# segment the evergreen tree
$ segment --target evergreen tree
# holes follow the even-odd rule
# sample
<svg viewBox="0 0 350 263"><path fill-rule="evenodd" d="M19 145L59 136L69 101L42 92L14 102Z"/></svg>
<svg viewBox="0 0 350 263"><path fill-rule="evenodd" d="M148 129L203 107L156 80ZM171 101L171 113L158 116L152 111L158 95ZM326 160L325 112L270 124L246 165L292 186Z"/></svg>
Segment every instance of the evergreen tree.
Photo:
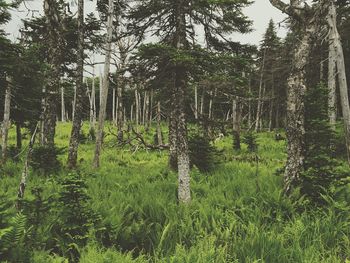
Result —
<svg viewBox="0 0 350 263"><path fill-rule="evenodd" d="M148 30L152 30L154 36L158 37L160 43L174 50L173 56L167 66L168 69L171 74L171 84L169 85L171 102L170 109L169 140L170 150L169 163L173 166L177 163L178 177L179 180L178 195L180 202L188 203L191 200L190 193L189 162L187 132L185 110L185 102L187 95L190 75L184 64L192 59L186 51L191 50L198 39L196 39L196 27L201 26L205 33L205 39L209 48L218 48L225 49L228 45L222 40L226 40L225 35L238 31L243 33L249 31L250 22L242 13L241 9L249 4L248 0L234 1L197 1L181 0L176 2L167 0L161 1L148 0L146 1L136 1L136 6L133 6L128 15L132 22L129 26L130 31L142 40Z"/></svg>

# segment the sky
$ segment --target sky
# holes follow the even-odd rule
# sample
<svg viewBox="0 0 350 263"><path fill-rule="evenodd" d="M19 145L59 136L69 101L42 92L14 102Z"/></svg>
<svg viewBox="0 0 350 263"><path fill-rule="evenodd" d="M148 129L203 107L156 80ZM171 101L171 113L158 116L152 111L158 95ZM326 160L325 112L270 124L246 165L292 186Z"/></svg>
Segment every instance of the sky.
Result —
<svg viewBox="0 0 350 263"><path fill-rule="evenodd" d="M265 31L269 21L272 18L275 22L277 26L278 35L282 37L285 36L286 32L285 28L278 25L285 19L285 15L284 15L270 4L269 0L255 0L255 2L249 7L244 10L244 13L253 21L254 25L253 24L254 31L251 33L243 35L239 34L234 34L231 38L232 40L237 41L244 43L255 44L259 44ZM12 13L12 18L11 22L6 25L5 29L9 36L12 40L16 40L19 35L19 30L22 25L21 19L23 19L37 15L38 15L38 12L27 11L28 9L33 10L42 11L43 0L27 0L25 6L22 4L19 10L14 10ZM88 13L94 10L96 5L96 0L92 1L85 1L85 7ZM75 1L71 0L72 4Z"/></svg>

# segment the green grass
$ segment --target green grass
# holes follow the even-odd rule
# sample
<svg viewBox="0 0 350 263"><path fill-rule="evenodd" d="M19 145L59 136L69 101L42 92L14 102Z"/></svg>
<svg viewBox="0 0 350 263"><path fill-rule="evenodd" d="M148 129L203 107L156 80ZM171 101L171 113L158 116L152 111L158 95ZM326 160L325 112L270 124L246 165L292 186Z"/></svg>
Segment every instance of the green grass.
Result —
<svg viewBox="0 0 350 263"><path fill-rule="evenodd" d="M94 170L92 166L94 143L82 144L79 149L79 168L88 185L88 193L91 198L89 206L100 215L104 229L102 237L96 239L92 233L86 248L79 248L82 263L117 262L176 262L180 263L233 262L264 262L268 263L291 262L343 262L350 259L350 223L349 194L343 194L339 200L331 200L325 209L310 209L283 196L281 175L277 175L275 171L283 167L286 158L284 141L276 142L272 133L263 133L258 136L259 169L244 145L242 151L232 152L232 142L230 136L216 143L217 148L223 151L222 161L215 171L208 174L201 174L195 167L191 172L191 185L193 201L188 207L177 204L177 176L167 168L167 151L146 151L142 149L134 151L128 147L118 148L114 136L106 135L101 161L101 168ZM23 163L9 162L0 169L0 197L14 202ZM32 172L27 186L25 199L29 201L34 199L31 189L40 185L44 190L43 197L55 196L59 189L56 179L67 173L64 167L57 175L45 176ZM50 221L54 221L55 215L50 214L40 227L42 239L46 241L41 250L30 251L31 262L65 262L57 255L50 254ZM57 130L56 143L58 147L67 147L70 131L70 124L60 123ZM146 137L151 142L155 131L153 129ZM59 157L63 165L66 161L66 154ZM14 131L11 130L10 141L14 143ZM89 127L85 123L84 130L86 135Z"/></svg>

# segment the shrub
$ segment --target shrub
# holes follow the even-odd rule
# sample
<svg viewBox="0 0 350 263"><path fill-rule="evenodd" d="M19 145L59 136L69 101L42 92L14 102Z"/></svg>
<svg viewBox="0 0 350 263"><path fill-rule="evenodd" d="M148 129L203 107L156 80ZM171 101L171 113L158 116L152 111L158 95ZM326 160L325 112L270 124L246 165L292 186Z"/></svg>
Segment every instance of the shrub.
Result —
<svg viewBox="0 0 350 263"><path fill-rule="evenodd" d="M243 140L244 143L247 144L249 152L256 152L258 149L257 139L257 135L254 133L250 131L248 133L244 135Z"/></svg>
<svg viewBox="0 0 350 263"><path fill-rule="evenodd" d="M33 169L44 173L45 174L56 172L60 169L61 165L58 159L58 155L62 154L64 152L64 148L60 148L49 146L36 146L33 150L30 164L33 168Z"/></svg>
<svg viewBox="0 0 350 263"><path fill-rule="evenodd" d="M189 138L189 149L190 161L192 166L194 165L202 172L208 172L213 170L218 163L219 157L218 159L219 152L215 147L211 145L209 140L205 137L204 137L197 134Z"/></svg>

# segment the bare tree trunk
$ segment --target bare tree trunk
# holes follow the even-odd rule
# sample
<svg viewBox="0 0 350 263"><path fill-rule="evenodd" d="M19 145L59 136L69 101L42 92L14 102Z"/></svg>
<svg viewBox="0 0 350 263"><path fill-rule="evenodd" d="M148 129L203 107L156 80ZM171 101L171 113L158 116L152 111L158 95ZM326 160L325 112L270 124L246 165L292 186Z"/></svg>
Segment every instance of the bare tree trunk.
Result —
<svg viewBox="0 0 350 263"><path fill-rule="evenodd" d="M150 110L149 114L150 114L149 118L149 122L148 126L151 127L153 119L153 100L154 94L153 90L151 90L150 101Z"/></svg>
<svg viewBox="0 0 350 263"><path fill-rule="evenodd" d="M112 120L115 125L117 123L116 116L116 90L117 89L113 88L112 93Z"/></svg>
<svg viewBox="0 0 350 263"><path fill-rule="evenodd" d="M274 99L275 95L275 91L274 78L272 73L272 97L270 101L269 118L269 132L271 132L273 128L273 117L274 107L275 97Z"/></svg>
<svg viewBox="0 0 350 263"><path fill-rule="evenodd" d="M150 121L149 123L150 113L149 115L150 107L150 99L149 92L145 92L145 99L144 97L145 103L144 102L145 106L144 112L145 120L145 130L148 131L150 127L149 128Z"/></svg>
<svg viewBox="0 0 350 263"><path fill-rule="evenodd" d="M16 145L17 149L21 149L22 147L22 137L21 128L21 124L20 122L16 122Z"/></svg>
<svg viewBox="0 0 350 263"><path fill-rule="evenodd" d="M176 99L177 101L177 96L175 91L172 91L172 96L170 104L169 128L168 141L169 139L169 166L173 171L177 171L178 167L177 148L177 120L176 116L177 114L177 110L176 106L177 104Z"/></svg>
<svg viewBox="0 0 350 263"><path fill-rule="evenodd" d="M9 77L6 77L7 85L5 91L4 110L4 114L2 126L2 163L5 163L7 158L8 135L10 127L10 119L11 99L11 95L12 85L11 81Z"/></svg>
<svg viewBox="0 0 350 263"><path fill-rule="evenodd" d="M102 100L100 104L101 105L99 113L99 117L97 134L96 139L96 144L94 160L94 167L97 168L100 166L100 154L102 146L104 130L104 126L106 111L108 93L109 85L110 61L111 57L111 51L113 31L113 26L114 4L114 0L109 0L108 12L107 25L107 33L105 51L106 52L105 57L103 86L102 89Z"/></svg>
<svg viewBox="0 0 350 263"><path fill-rule="evenodd" d="M337 27L337 16L336 9L334 4L334 0L330 0L328 22L330 30L329 34L330 42L330 52L334 52L338 74L338 78L340 94L342 111L346 141L347 149L348 161L350 165L350 111L348 90L347 81L344 58L343 49L340 36Z"/></svg>
<svg viewBox="0 0 350 263"><path fill-rule="evenodd" d="M198 88L196 84L195 86L195 118L197 121L198 117Z"/></svg>
<svg viewBox="0 0 350 263"><path fill-rule="evenodd" d="M263 83L264 73L265 63L266 53L266 49L265 47L263 55L263 59L262 63L260 76L258 102L256 116L255 127L255 131L256 133L259 129L261 115L262 109L262 105L263 87Z"/></svg>
<svg viewBox="0 0 350 263"><path fill-rule="evenodd" d="M122 99L123 89L121 83L119 83L117 90L118 103L117 104L117 121L118 139L118 140L120 144L123 140L123 129L124 123L125 113L123 113L123 103Z"/></svg>
<svg viewBox="0 0 350 263"><path fill-rule="evenodd" d="M233 149L235 150L239 150L241 149L240 138L240 107L239 102L236 97L232 102L232 119L233 137Z"/></svg>
<svg viewBox="0 0 350 263"><path fill-rule="evenodd" d="M136 122L135 127L136 125L135 129L137 133L138 132L139 120L140 115L139 112L140 114L139 106L140 108L139 101L139 96L138 91L139 90L135 89L135 112L136 110L135 118Z"/></svg>
<svg viewBox="0 0 350 263"><path fill-rule="evenodd" d="M74 113L71 135L69 147L68 152L68 157L67 164L70 169L75 168L77 164L78 151L80 135L82 123L83 113L83 108L84 84L83 74L84 72L84 0L78 0L78 50L77 73L76 81L75 98Z"/></svg>
<svg viewBox="0 0 350 263"><path fill-rule="evenodd" d="M62 81L61 84L61 120L62 122L66 122L66 118L65 113L66 112L65 107L65 103L64 90L64 86L62 85Z"/></svg>
<svg viewBox="0 0 350 263"><path fill-rule="evenodd" d="M161 128L161 105L159 101L158 100L157 107L157 139L158 145L163 145L162 133Z"/></svg>
<svg viewBox="0 0 350 263"><path fill-rule="evenodd" d="M252 127L252 109L251 100L249 100L248 103L248 127ZM248 86L249 94L251 97L252 92L251 81L251 73L249 76L249 81Z"/></svg>
<svg viewBox="0 0 350 263"><path fill-rule="evenodd" d="M23 199L27 182L28 177L29 173L29 164L34 145L37 132L39 124L38 126L38 123L31 137L28 148L28 151L25 159L24 166L22 173L22 175L18 190L18 201L16 206L18 211L19 209L20 211L20 201Z"/></svg>

